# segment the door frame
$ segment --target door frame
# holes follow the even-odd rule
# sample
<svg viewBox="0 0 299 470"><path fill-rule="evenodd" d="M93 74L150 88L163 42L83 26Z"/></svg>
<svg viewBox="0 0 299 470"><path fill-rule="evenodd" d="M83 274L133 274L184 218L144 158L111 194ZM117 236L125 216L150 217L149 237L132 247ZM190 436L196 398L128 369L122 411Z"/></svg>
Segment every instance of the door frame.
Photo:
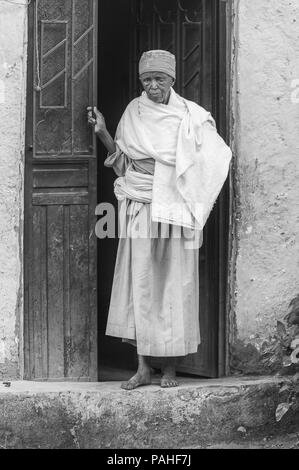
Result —
<svg viewBox="0 0 299 470"><path fill-rule="evenodd" d="M215 360L218 378L229 374L229 339L231 283L230 274L230 262L232 254L231 222L232 216L232 177L230 172L214 209L217 219L213 232L217 241L217 253L213 261L215 265L215 275L218 279L217 286L217 302L215 314L217 323L217 349L215 346ZM219 102L219 108L215 114L218 129L223 138L230 144L231 110L232 59L232 50L233 0L212 0L216 12L215 15L215 23L217 26L217 33L219 36L215 50L216 52L213 65L214 69L219 72L220 77L214 91L214 102ZM134 62L137 58L134 55ZM226 79L221 80L222 76Z"/></svg>
<svg viewBox="0 0 299 470"><path fill-rule="evenodd" d="M233 286L233 270L234 258L233 235L233 169L231 169L221 195L222 200L221 205L225 204L226 209L223 222L219 224L219 251L224 255L219 257L219 275L222 282L219 282L220 289L219 296L219 317L218 366L218 377L229 375L230 371L229 365L229 361L231 302L231 294ZM225 110L225 119L226 123L225 134L226 141L230 145L232 142L231 134L232 126L232 110L231 106L233 62L232 40L233 30L233 0L220 0L222 15L226 15L220 23L222 34L226 29L225 39L226 55L225 53L226 73L225 93L226 97ZM24 362L26 343L26 339L24 335L25 305L23 305L23 319L20 331L20 367L21 377L24 378ZM27 97L30 93L30 88L28 84L33 83L33 67L30 67L32 52L32 46L29 41L27 53L28 68L27 71ZM33 4L28 10L28 36L33 35L34 22L32 21L33 15ZM26 127L31 124L32 116L28 109L28 100L26 106ZM23 232L23 241L24 257L26 256L25 243L25 236ZM28 171L25 164L25 181L28 181ZM25 192L24 202L25 208L28 203L26 190ZM24 279L26 275L24 264L23 275L23 284L25 289ZM25 215L23 229L26 224ZM28 145L26 141L26 146L25 151ZM96 58L99 52L97 51Z"/></svg>
<svg viewBox="0 0 299 470"><path fill-rule="evenodd" d="M230 352L231 308L231 301L233 285L233 265L234 261L233 240L233 166L231 166L228 177L220 195L220 206L224 207L225 211L221 211L218 215L219 225L219 248L220 252L219 261L219 301L218 356L218 377L230 376ZM225 46L226 50L224 55L220 53L220 58L225 57L225 62L226 78L224 86L220 83L219 85L224 88L223 93L225 93L225 108L224 112L225 120L224 125L222 130L224 139L232 149L232 124L233 120L232 101L233 69L233 49L232 51L234 28L234 9L233 4L234 0L220 0L220 16L222 17L219 23L220 31L220 37L226 37L224 42L220 48L220 52Z"/></svg>

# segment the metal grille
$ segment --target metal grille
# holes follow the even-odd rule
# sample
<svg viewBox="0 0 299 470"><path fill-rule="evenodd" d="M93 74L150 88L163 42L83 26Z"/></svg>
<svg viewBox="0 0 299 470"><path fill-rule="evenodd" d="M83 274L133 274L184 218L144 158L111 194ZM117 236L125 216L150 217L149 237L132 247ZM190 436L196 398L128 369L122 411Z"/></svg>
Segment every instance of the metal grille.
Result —
<svg viewBox="0 0 299 470"><path fill-rule="evenodd" d="M215 38L215 26L212 20L216 18L219 1L215 0L131 0L131 8L132 30L134 30L131 47L132 55L131 61L132 65L131 96L137 96L140 91L138 80L138 62L142 51L150 49L164 49L176 54L177 66L177 77L175 87L177 92L187 98L199 103L210 111L215 112L217 98L213 95L212 88L215 81L216 71L212 63L213 51L216 45Z"/></svg>

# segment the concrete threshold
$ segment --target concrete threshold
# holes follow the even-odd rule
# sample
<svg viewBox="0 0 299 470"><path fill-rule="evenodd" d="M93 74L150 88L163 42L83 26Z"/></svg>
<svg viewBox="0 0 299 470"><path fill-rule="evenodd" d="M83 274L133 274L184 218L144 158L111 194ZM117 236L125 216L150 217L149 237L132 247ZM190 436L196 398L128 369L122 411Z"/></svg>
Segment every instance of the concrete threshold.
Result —
<svg viewBox="0 0 299 470"><path fill-rule="evenodd" d="M12 382L9 388L0 383L0 448L109 448L114 449L151 448L155 449L205 447L240 438L240 426L248 437L256 438L257 436L283 432L287 429L299 429L298 415L290 413L279 423L275 423L275 410L279 400L279 383L284 379L277 377L231 377L219 379L187 379L181 378L179 387L168 389L161 389L158 384L139 388L133 391L121 390L119 382L84 383L80 382L38 382L20 381Z"/></svg>

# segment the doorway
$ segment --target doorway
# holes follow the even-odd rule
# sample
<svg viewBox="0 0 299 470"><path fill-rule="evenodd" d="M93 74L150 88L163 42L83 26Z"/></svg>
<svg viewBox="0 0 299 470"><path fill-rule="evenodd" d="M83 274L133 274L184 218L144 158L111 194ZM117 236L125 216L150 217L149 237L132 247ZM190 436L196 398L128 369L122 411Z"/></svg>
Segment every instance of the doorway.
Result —
<svg viewBox="0 0 299 470"><path fill-rule="evenodd" d="M166 49L175 54L177 62L177 77L175 89L181 95L196 102L211 111L216 120L218 129L225 139L226 135L226 6L224 2L217 0L145 0L126 0L117 3L117 15L115 3L108 0L103 0L99 2L98 63L98 105L105 118L110 133L114 135L118 121L130 100L139 95L141 90L138 79L138 62L142 51L152 49ZM223 374L223 360L225 353L225 304L227 219L228 205L228 188L226 184L204 230L204 244L200 251L199 271L200 275L200 306L199 317L201 329L202 342L197 353L189 356L180 362L179 368L181 372L199 376L214 377ZM98 344L99 380L118 380L129 378L136 366L136 354L133 347L117 338L110 337L105 334L118 240L109 238L98 241ZM104 147L99 143L98 148L99 161L98 170L98 201L112 203L116 208L116 201L113 191L113 182L116 177L112 169L105 168L103 164L106 154ZM153 365L159 365L156 360Z"/></svg>
<svg viewBox="0 0 299 470"><path fill-rule="evenodd" d="M95 207L102 201L116 203L113 191L114 171L103 166L106 153L87 124L86 107L96 102L104 115L110 132L114 134L118 121L128 102L140 93L137 71L139 58L144 49L166 49L176 54L177 64L176 92L198 103L212 112L222 137L227 138L227 53L226 29L228 2L221 0L123 0L119 2L108 0L35 0L28 7L28 43L24 234L24 378L32 380L76 380L88 381L120 379L134 369L136 360L134 348L118 339L105 336L105 331L118 239L98 240L95 234ZM200 277L200 303L199 316L202 340L197 354L190 355L180 363L180 372L209 377L225 374L226 340L225 315L229 221L228 215L229 185L227 181L205 227L198 269Z"/></svg>

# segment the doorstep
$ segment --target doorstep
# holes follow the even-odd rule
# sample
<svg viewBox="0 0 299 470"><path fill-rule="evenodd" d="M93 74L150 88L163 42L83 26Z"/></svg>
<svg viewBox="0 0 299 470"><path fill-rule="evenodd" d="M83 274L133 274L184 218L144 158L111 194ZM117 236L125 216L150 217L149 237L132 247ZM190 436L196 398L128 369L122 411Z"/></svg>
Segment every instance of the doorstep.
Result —
<svg viewBox="0 0 299 470"><path fill-rule="evenodd" d="M80 382L43 382L13 381L10 387L5 387L0 381L0 448L110 448L114 449L127 448L191 448L195 446L203 447L237 438L240 434L238 428L242 427L244 432L253 436L299 428L298 416L290 414L279 423L275 423L275 410L278 403L279 383L284 379L277 377L229 377L218 379L179 379L179 387L171 389L161 389L158 384L139 388L133 391L121 390L119 382L84 383Z"/></svg>

